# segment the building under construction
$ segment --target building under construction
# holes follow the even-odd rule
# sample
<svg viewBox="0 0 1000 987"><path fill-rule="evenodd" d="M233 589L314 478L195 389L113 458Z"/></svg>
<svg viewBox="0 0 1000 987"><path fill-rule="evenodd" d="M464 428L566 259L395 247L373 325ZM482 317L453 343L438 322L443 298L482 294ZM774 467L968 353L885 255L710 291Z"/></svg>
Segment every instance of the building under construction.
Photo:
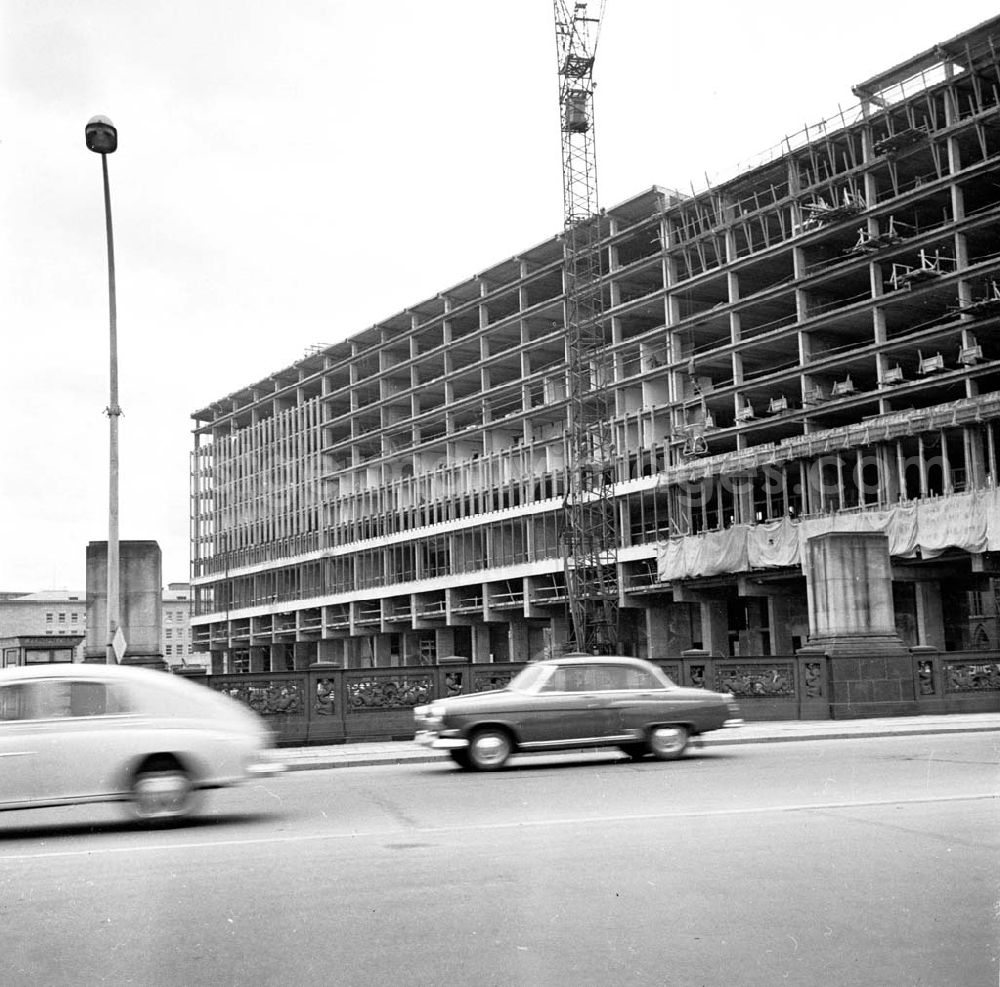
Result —
<svg viewBox="0 0 1000 987"><path fill-rule="evenodd" d="M594 362L593 384L609 394L620 650L648 657L794 655L805 651L909 656L915 647L946 652L998 646L995 617L1000 523L996 486L1000 415L1000 26L998 17L853 87L857 103L791 137L729 179L702 190L653 187L601 213L599 233L605 349ZM215 671L279 671L325 661L351 668L428 664L456 654L478 662L525 661L561 650L570 636L564 532L570 450L564 242L561 234L197 411L192 469L192 548L196 647L211 651Z"/></svg>

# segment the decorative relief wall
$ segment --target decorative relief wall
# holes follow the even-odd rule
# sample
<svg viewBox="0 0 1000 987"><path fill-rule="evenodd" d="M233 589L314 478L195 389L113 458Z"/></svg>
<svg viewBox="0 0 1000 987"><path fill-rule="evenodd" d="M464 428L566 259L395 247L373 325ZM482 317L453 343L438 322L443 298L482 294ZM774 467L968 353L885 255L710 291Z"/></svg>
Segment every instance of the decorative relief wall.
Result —
<svg viewBox="0 0 1000 987"><path fill-rule="evenodd" d="M335 711L335 698L336 688L334 680L329 678L318 678L316 685L316 694L314 706L314 712L319 715L333 715Z"/></svg>
<svg viewBox="0 0 1000 987"><path fill-rule="evenodd" d="M294 715L302 712L305 705L302 680L292 679L258 679L245 682L223 680L211 682L213 688L245 704L262 716Z"/></svg>
<svg viewBox="0 0 1000 987"><path fill-rule="evenodd" d="M499 670L494 668L489 671L474 670L473 691L477 693L505 688L516 674L520 671L519 667L506 670Z"/></svg>
<svg viewBox="0 0 1000 987"><path fill-rule="evenodd" d="M821 662L815 661L804 663L803 667L802 686L804 698L821 698L825 695L823 673L824 667Z"/></svg>
<svg viewBox="0 0 1000 987"><path fill-rule="evenodd" d="M353 711L372 709L382 710L404 708L411 708L417 705L430 702L434 697L433 676L429 674L416 675L408 674L400 674L389 677L348 678L345 684L347 695L348 708Z"/></svg>
<svg viewBox="0 0 1000 987"><path fill-rule="evenodd" d="M719 691L732 693L741 698L761 698L790 697L795 695L794 676L794 667L792 663L783 663L772 665L739 665L719 663L716 667L716 680Z"/></svg>
<svg viewBox="0 0 1000 987"><path fill-rule="evenodd" d="M951 693L962 693L1000 690L1000 662L961 662L945 661L945 691Z"/></svg>

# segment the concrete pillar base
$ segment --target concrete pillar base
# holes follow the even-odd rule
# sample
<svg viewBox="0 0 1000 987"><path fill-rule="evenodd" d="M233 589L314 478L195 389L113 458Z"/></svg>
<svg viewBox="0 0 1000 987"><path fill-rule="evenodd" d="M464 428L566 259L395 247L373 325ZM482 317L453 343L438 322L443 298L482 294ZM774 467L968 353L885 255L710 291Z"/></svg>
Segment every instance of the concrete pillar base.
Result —
<svg viewBox="0 0 1000 987"><path fill-rule="evenodd" d="M827 663L830 718L835 719L914 715L918 712L914 683L912 656L895 635L850 635L812 641L808 647L798 650L799 657L823 657Z"/></svg>

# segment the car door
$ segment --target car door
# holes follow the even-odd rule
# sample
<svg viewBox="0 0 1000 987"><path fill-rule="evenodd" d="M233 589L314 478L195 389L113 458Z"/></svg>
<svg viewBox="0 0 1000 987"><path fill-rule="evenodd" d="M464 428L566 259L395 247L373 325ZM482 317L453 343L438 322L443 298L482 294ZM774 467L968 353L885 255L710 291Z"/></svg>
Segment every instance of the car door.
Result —
<svg viewBox="0 0 1000 987"><path fill-rule="evenodd" d="M69 677L44 683L50 687L47 712L51 718L47 724L46 742L41 743L42 767L53 799L85 800L118 793L123 789L123 769L136 749L137 741L136 718L127 692L121 684L92 679L76 679Z"/></svg>
<svg viewBox="0 0 1000 987"><path fill-rule="evenodd" d="M529 715L525 716L522 729L522 743L526 746L570 746L575 742L587 742L603 736L604 730L603 700L594 687L595 683L594 666L585 663L558 667L537 692Z"/></svg>
<svg viewBox="0 0 1000 987"><path fill-rule="evenodd" d="M27 699L23 738L31 749L30 761L34 775L30 800L36 804L66 801L83 801L121 792L123 767L135 742L127 705L123 705L124 694L118 686L90 678L76 679L69 675L65 678L42 679L26 683Z"/></svg>
<svg viewBox="0 0 1000 987"><path fill-rule="evenodd" d="M0 779L0 807L7 808L28 804L38 797L38 744L35 736L37 729L32 723L29 714L27 682L12 682L0 686Z"/></svg>
<svg viewBox="0 0 1000 987"><path fill-rule="evenodd" d="M669 721L679 705L672 700L670 687L646 669L633 666L622 666L619 686L609 698L608 709L608 727L610 733L622 737L641 736L649 723Z"/></svg>

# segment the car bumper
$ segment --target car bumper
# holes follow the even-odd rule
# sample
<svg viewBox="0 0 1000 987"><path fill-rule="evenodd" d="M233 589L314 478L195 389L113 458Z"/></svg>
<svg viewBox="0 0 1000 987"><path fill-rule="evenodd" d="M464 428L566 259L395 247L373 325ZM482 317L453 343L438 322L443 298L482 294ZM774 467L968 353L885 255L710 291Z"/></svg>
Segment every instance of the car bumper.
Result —
<svg viewBox="0 0 1000 987"><path fill-rule="evenodd" d="M426 730L417 730L414 739L417 744L435 749L448 750L461 749L468 746L468 740L458 737L445 737L434 731Z"/></svg>
<svg viewBox="0 0 1000 987"><path fill-rule="evenodd" d="M276 775L287 771L287 765L275 757L264 754L259 756L253 760L246 764L246 771L249 776L256 778Z"/></svg>
<svg viewBox="0 0 1000 987"><path fill-rule="evenodd" d="M731 717L724 721L721 728L726 729L737 728L745 726L745 720L741 717Z"/></svg>

